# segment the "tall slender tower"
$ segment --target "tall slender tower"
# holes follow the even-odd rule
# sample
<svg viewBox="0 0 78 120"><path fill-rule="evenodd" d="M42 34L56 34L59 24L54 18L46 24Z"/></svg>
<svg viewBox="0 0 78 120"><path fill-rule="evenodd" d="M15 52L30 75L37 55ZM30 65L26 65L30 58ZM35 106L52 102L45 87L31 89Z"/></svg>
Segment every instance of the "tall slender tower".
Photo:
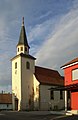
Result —
<svg viewBox="0 0 78 120"><path fill-rule="evenodd" d="M33 97L33 76L35 69L35 58L29 54L29 48L31 47L29 47L26 35L24 23L24 19L23 17L22 23L20 35L19 40L17 46L17 54L16 56L12 58L12 85L13 101L13 107L14 111L16 109L21 110L32 109L33 107L33 102L34 104Z"/></svg>

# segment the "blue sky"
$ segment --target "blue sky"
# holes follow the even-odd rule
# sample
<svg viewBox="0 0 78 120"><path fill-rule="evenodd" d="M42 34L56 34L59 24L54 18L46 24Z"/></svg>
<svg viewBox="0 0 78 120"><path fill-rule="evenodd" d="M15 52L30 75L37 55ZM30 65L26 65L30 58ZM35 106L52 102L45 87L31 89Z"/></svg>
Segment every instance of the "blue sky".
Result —
<svg viewBox="0 0 78 120"><path fill-rule="evenodd" d="M63 70L60 69L60 66L73 59L78 56L78 0L5 0L1 0L0 3L0 91L4 90L5 91L11 91L11 63L10 59L16 55L16 46L18 42L22 22L22 18L24 15L25 21L25 25L28 42L31 48L30 49L30 54L36 57L37 58L36 62L36 66L37 65L57 70L63 75Z"/></svg>

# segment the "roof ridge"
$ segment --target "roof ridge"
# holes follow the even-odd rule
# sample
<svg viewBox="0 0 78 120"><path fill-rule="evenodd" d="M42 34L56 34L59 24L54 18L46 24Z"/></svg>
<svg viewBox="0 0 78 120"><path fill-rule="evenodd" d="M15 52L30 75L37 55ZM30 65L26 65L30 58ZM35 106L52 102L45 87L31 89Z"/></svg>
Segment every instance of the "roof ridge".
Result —
<svg viewBox="0 0 78 120"><path fill-rule="evenodd" d="M58 72L59 71L52 69L46 67L36 66L34 67L37 67L48 70L53 71L54 71Z"/></svg>

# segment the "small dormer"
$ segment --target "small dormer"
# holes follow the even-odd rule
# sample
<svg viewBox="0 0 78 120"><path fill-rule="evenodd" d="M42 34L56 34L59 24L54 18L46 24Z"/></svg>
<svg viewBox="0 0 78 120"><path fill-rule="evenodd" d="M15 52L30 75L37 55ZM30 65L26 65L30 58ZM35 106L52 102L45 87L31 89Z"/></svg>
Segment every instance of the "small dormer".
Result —
<svg viewBox="0 0 78 120"><path fill-rule="evenodd" d="M30 48L27 41L26 33L24 23L24 17L23 17L21 30L18 44L17 45L17 55L21 53L25 54L29 54L29 48Z"/></svg>

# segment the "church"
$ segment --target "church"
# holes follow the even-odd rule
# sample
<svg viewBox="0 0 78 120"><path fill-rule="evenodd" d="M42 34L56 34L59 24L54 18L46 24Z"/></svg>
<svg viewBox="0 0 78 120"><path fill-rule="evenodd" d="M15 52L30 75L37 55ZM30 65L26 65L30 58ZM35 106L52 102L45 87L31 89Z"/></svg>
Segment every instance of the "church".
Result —
<svg viewBox="0 0 78 120"><path fill-rule="evenodd" d="M36 58L31 55L30 54L29 52L30 46L29 46L26 34L24 22L24 18L23 17L22 24L19 39L17 46L17 52L16 56L15 56L11 59L12 63L12 96L13 110L53 110L64 109L64 92L62 91L56 91L48 90L52 87L54 88L58 86L60 86L59 87L64 85L64 77L60 75L58 71L46 68L44 68L40 66L35 66L35 62Z"/></svg>

